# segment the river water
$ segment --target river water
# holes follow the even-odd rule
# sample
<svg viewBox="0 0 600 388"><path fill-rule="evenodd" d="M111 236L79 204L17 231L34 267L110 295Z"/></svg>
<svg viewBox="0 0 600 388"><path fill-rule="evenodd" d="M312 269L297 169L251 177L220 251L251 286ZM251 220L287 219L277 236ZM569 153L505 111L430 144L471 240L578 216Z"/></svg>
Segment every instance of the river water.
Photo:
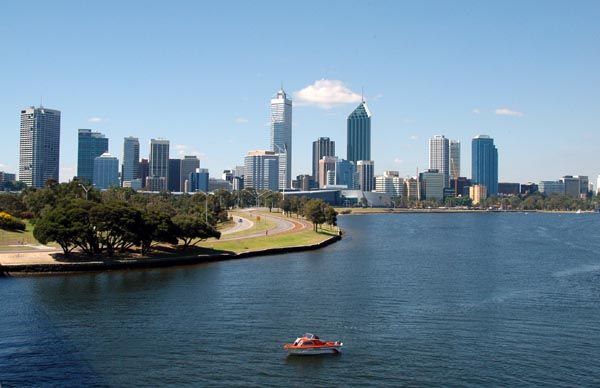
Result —
<svg viewBox="0 0 600 388"><path fill-rule="evenodd" d="M599 387L600 379L600 217L595 214L488 214L387 214L340 217L340 226L348 232L342 241L319 251L246 259L179 268L62 276L0 279L0 383L2 388L32 386L166 387L175 386L204 387L542 387ZM344 341L343 353L337 356L287 357L281 346L307 331L316 333L323 339Z"/></svg>

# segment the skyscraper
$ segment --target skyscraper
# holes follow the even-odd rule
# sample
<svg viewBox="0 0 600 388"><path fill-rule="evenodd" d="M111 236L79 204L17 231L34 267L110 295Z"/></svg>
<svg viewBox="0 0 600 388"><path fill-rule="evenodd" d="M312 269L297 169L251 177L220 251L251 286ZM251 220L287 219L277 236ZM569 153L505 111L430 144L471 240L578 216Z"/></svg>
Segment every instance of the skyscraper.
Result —
<svg viewBox="0 0 600 388"><path fill-rule="evenodd" d="M41 107L37 108L33 107L21 110L20 127L20 150L19 173L19 180L30 186L38 188L43 188L47 179L52 179L59 180L60 133L60 111Z"/></svg>
<svg viewBox="0 0 600 388"><path fill-rule="evenodd" d="M270 136L271 150L279 155L279 189L291 188L292 166L292 101L288 99L286 94L282 88L277 94L275 99L271 99L271 132Z"/></svg>
<svg viewBox="0 0 600 388"><path fill-rule="evenodd" d="M118 159L107 152L105 152L94 159L93 166L93 185L98 189L107 189L112 186L119 186L118 166L119 164Z"/></svg>
<svg viewBox="0 0 600 388"><path fill-rule="evenodd" d="M268 151L259 150L255 151L249 151L245 159L244 187L252 187L257 190L278 190L279 164L279 155L273 151Z"/></svg>
<svg viewBox="0 0 600 388"><path fill-rule="evenodd" d="M182 192L183 190L181 187L181 159L169 159L168 166L168 179L167 188L169 192Z"/></svg>
<svg viewBox="0 0 600 388"><path fill-rule="evenodd" d="M449 153L449 157L450 161L449 165L450 171L450 176L452 180L456 180L460 175L461 171L460 141L456 140L450 140Z"/></svg>
<svg viewBox="0 0 600 388"><path fill-rule="evenodd" d="M140 163L140 146L138 138L134 137L125 137L123 145L122 169L121 176L123 182L136 180L141 178Z"/></svg>
<svg viewBox="0 0 600 388"><path fill-rule="evenodd" d="M317 181L319 176L319 162L323 157L328 156L335 156L335 142L331 141L329 137L320 137L315 141L313 142L312 165L312 176L313 180Z"/></svg>
<svg viewBox="0 0 600 388"><path fill-rule="evenodd" d="M181 160L180 171L180 189L183 193L185 190L185 181L190 179L190 174L196 172L197 169L200 168L200 162L197 156L184 156L184 159ZM189 182L188 183L188 187L190 187Z"/></svg>
<svg viewBox="0 0 600 388"><path fill-rule="evenodd" d="M358 160L357 163L358 176L359 184L359 189L362 191L371 191L375 188L374 171L374 161L366 160Z"/></svg>
<svg viewBox="0 0 600 388"><path fill-rule="evenodd" d="M498 191L498 153L492 139L487 135L478 135L472 139L472 184L476 186L476 184L485 186L486 188L487 195L496 195Z"/></svg>
<svg viewBox="0 0 600 388"><path fill-rule="evenodd" d="M371 114L364 100L360 104L347 118L347 160L351 161L355 163L360 160L371 161Z"/></svg>
<svg viewBox="0 0 600 388"><path fill-rule="evenodd" d="M450 161L449 155L450 153L449 140L442 135L437 135L429 139L429 169L436 169L439 173L443 174L443 183L444 187L450 187L449 181Z"/></svg>
<svg viewBox="0 0 600 388"><path fill-rule="evenodd" d="M105 137L105 135L99 132L94 132L90 129L78 129L78 154L77 175L78 179L85 183L93 183L94 163L96 157L98 157L108 151L109 139Z"/></svg>
<svg viewBox="0 0 600 388"><path fill-rule="evenodd" d="M160 139L151 139L150 144L149 169L149 174L147 180L147 184L152 191L167 191L168 175L169 153L169 140Z"/></svg>

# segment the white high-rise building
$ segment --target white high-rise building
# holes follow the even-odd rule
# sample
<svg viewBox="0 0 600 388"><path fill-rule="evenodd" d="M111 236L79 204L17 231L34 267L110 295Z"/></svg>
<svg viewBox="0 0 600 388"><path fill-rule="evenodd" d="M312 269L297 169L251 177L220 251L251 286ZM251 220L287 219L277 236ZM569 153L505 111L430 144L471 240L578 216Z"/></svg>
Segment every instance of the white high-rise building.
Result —
<svg viewBox="0 0 600 388"><path fill-rule="evenodd" d="M271 150L279 155L279 189L286 189L291 187L292 167L292 102L287 96L283 88L277 93L276 98L271 99L271 123L270 142Z"/></svg>
<svg viewBox="0 0 600 388"><path fill-rule="evenodd" d="M61 111L49 109L41 107L37 108L33 107L21 110L20 127L20 149L19 172L19 180L28 185L37 188L44 188L46 180L50 179L59 180L60 133L60 123Z"/></svg>
<svg viewBox="0 0 600 388"><path fill-rule="evenodd" d="M437 135L429 139L429 169L435 169L439 171L439 173L443 174L443 181L444 187L450 187L449 179L450 175L450 161L449 157L450 155L449 140L442 135Z"/></svg>

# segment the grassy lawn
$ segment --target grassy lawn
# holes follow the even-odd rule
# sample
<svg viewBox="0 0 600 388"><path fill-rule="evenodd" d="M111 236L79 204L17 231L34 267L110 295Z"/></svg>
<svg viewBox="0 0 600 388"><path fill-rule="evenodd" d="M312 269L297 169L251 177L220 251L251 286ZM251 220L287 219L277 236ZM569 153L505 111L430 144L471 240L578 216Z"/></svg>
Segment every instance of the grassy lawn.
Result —
<svg viewBox="0 0 600 388"><path fill-rule="evenodd" d="M9 231L0 229L0 251L7 250L12 250L19 249L19 246L26 245L35 245L39 244L37 240L33 237L33 228L29 221L25 220L26 225L26 229L24 232L18 231ZM28 247L23 247L23 249L28 249Z"/></svg>
<svg viewBox="0 0 600 388"><path fill-rule="evenodd" d="M237 253L254 250L262 250L266 249L291 246L310 245L316 244L325 240L332 236L337 235L337 230L323 228L317 233L310 229L306 229L298 232L278 234L274 235L241 240L223 241L207 241L197 245L200 247L218 250L219 251L228 251Z"/></svg>

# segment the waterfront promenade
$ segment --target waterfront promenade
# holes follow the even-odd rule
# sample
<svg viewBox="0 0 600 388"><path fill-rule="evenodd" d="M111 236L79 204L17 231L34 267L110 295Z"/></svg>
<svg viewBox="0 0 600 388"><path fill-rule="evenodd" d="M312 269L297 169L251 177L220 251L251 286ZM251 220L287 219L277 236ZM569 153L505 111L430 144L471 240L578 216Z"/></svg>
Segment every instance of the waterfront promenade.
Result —
<svg viewBox="0 0 600 388"><path fill-rule="evenodd" d="M24 245L5 250L0 252L0 274L11 276L73 272L165 267L183 265L190 265L208 262L315 249L325 246L337 241L340 237L334 234L315 234L312 231L312 224L304 219L287 217L277 213L272 213L257 209L248 209L234 213L233 218L234 223L229 227L221 231L221 239L202 242L196 247L183 251L176 248L161 246L154 250L151 255L143 257L135 254L110 258L103 256L97 256L90 258L76 254L71 260L63 257L62 250L42 245ZM281 237L285 235L311 233L317 237L290 241ZM256 244L245 243L251 240Z"/></svg>

